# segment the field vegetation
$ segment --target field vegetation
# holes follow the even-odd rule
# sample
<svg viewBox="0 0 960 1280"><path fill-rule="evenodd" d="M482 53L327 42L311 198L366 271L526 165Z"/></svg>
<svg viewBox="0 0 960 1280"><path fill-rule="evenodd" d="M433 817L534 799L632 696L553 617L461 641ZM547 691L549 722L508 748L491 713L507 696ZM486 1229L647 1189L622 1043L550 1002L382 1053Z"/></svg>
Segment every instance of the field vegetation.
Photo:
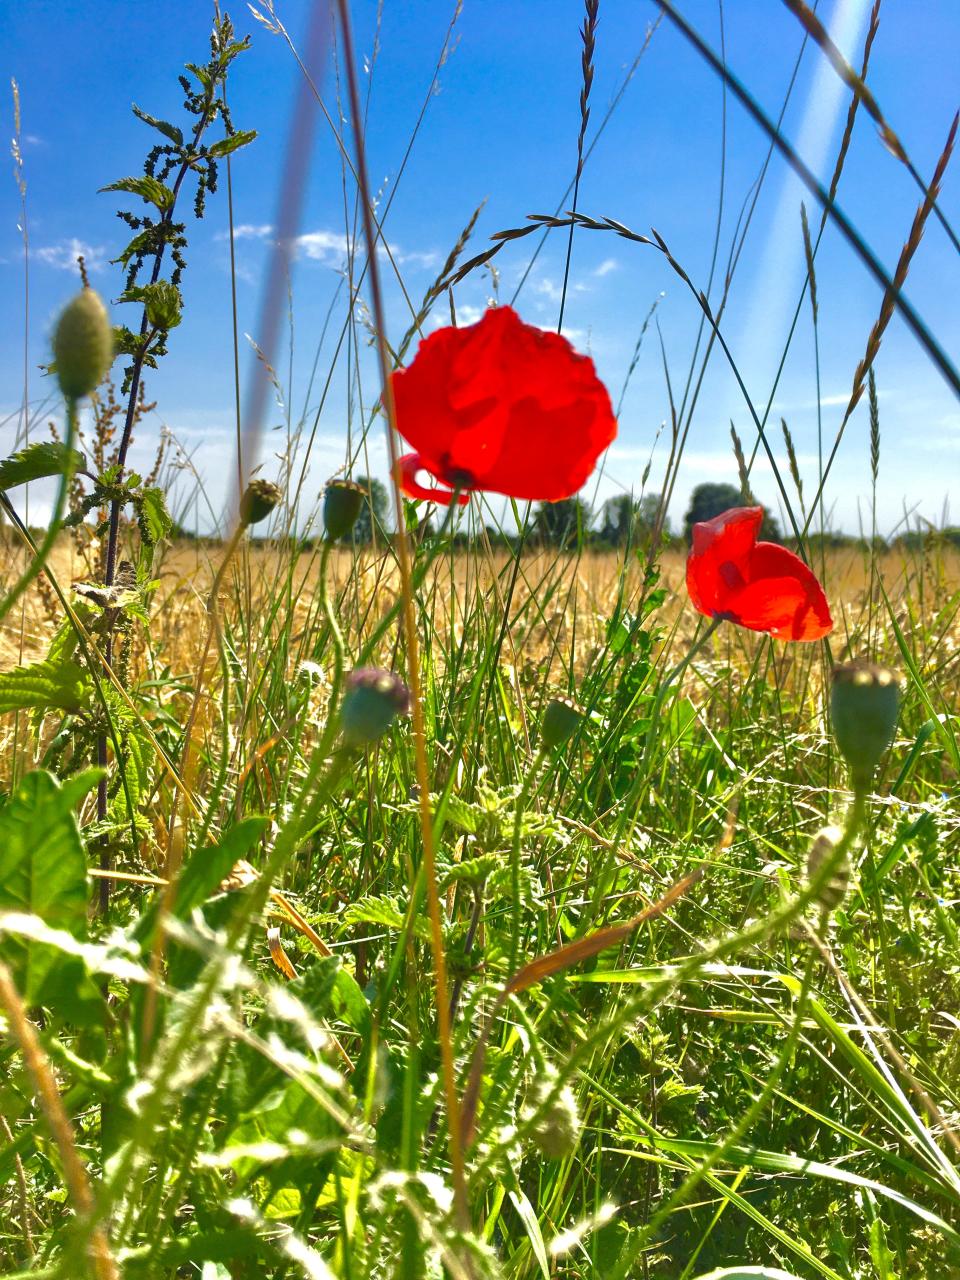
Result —
<svg viewBox="0 0 960 1280"><path fill-rule="evenodd" d="M384 429L376 369L356 363L367 414L339 483L318 494L302 486L311 422L293 424L281 460L246 474L261 440L238 434L238 514L198 532L188 462L165 438L151 475L134 476L125 463L133 431L146 432L144 380L160 359L174 360L191 204L218 199L218 170L243 162L255 121L233 126L222 92L245 48L218 14L208 60L189 69L184 122L147 119L156 142L142 174L115 184L136 210L118 281L127 322L106 339L90 289L65 302L51 357L64 402L53 429L0 462L3 574L0 625L0 1270L11 1277L368 1277L883 1280L960 1276L960 808L960 558L955 529L904 528L892 539L832 534L791 460L766 530L806 559L822 582L835 625L826 639L798 644L695 611L685 586L689 531L665 520L689 421L678 404L664 487L589 510L589 490L556 505L470 494L466 507L430 508L369 477L363 442ZM386 267L356 242L340 318L356 350L373 334L387 370L410 362L430 311L455 312L457 280L492 263L465 230L406 334L384 334L374 291L369 314L355 305ZM874 490L884 434L871 368L951 156L946 147L853 378L849 410L869 414ZM344 170L359 223L375 224L360 144L344 126ZM50 527L31 530L16 512L21 485L46 480L57 487ZM850 72L848 136L862 110L883 114L864 86L880 4L875 4L860 73ZM721 352L720 293L698 303L705 323L690 375ZM752 506L749 449L733 436L729 506ZM598 4L587 0L583 28L582 169ZM346 99L356 68L344 3L338 13L337 82ZM873 681L851 720L844 683L851 661ZM288 39L274 7L260 4L261 38ZM588 235L605 229L575 214L556 233ZM808 284L814 285L819 208L810 218ZM821 44L814 16L790 0L809 39ZM819 323L805 292L802 323Z"/></svg>

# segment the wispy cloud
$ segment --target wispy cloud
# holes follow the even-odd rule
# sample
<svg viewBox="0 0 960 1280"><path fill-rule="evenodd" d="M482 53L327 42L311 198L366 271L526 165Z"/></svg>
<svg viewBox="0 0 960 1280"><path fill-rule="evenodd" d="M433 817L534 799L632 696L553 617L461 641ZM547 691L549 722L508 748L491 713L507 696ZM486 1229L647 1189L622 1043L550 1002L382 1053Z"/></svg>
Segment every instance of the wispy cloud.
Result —
<svg viewBox="0 0 960 1280"><path fill-rule="evenodd" d="M603 277L618 269L619 265L618 260L612 257L605 258L593 271L592 275L599 278Z"/></svg>
<svg viewBox="0 0 960 1280"><path fill-rule="evenodd" d="M61 270L76 270L78 257L83 256L87 269L93 273L102 270L107 262L107 250L105 246L95 246L74 237L51 245L39 247L33 250L31 256L45 265Z"/></svg>
<svg viewBox="0 0 960 1280"><path fill-rule="evenodd" d="M271 236L273 229L272 224L239 224L234 227L234 240L249 239L265 239ZM229 231L216 232L214 239L220 241L229 240Z"/></svg>
<svg viewBox="0 0 960 1280"><path fill-rule="evenodd" d="M345 233L322 228L297 235L292 242L294 256L335 268L342 266L351 251L351 240ZM390 241L388 256L387 246L381 241L378 245L378 255L382 258L392 257L398 265L409 265L427 268L438 264L439 256L435 251L407 250ZM234 229L234 240L267 241L273 238L275 229L271 224L238 224ZM229 239L229 232L221 231L214 238L220 242Z"/></svg>

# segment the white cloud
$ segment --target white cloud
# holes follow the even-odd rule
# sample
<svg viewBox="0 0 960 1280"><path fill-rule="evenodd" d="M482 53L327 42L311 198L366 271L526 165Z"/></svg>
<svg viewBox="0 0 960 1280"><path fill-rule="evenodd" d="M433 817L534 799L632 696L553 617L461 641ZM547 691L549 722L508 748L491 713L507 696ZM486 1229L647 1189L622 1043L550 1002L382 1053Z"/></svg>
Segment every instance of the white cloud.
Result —
<svg viewBox="0 0 960 1280"><path fill-rule="evenodd" d="M247 239L267 239L272 233L274 227L270 224L238 224L233 228L234 240ZM229 240L229 230L217 232L214 238L219 241Z"/></svg>
<svg viewBox="0 0 960 1280"><path fill-rule="evenodd" d="M313 261L317 261L329 266L339 266L347 256L349 246L347 237L343 234L326 230L318 230L299 235L295 239L294 244L297 254Z"/></svg>
<svg viewBox="0 0 960 1280"><path fill-rule="evenodd" d="M592 272L595 277L603 277L618 269L619 265L618 261L614 258L608 257L601 262Z"/></svg>
<svg viewBox="0 0 960 1280"><path fill-rule="evenodd" d="M76 271L78 257L83 256L88 271L96 272L102 270L107 260L107 249L103 246L95 246L74 237L52 245L39 247L32 251L32 256L39 262L57 269Z"/></svg>
<svg viewBox="0 0 960 1280"><path fill-rule="evenodd" d="M351 239L342 232L322 228L302 233L295 237L292 243L294 256L335 268L341 267L351 252ZM378 255L384 259L391 257L398 266L407 265L427 268L435 265L440 257L435 251L405 250L397 244L389 242L389 256L382 240L378 245ZM234 228L234 240L254 240L265 241L272 238L275 228L270 224L240 224ZM222 241L229 238L229 232L221 231L216 234L215 239Z"/></svg>

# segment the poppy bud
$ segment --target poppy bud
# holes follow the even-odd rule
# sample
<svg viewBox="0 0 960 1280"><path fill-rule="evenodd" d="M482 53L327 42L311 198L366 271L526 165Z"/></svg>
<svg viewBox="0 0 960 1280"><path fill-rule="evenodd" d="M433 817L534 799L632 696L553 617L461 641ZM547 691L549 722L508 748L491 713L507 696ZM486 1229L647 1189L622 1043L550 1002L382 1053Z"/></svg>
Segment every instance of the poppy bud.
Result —
<svg viewBox="0 0 960 1280"><path fill-rule="evenodd" d="M855 787L866 786L882 756L892 740L898 715L900 690L898 674L887 668L861 661L854 661L834 668L831 701L832 729L839 748L849 766Z"/></svg>
<svg viewBox="0 0 960 1280"><path fill-rule="evenodd" d="M524 1110L526 1117L537 1115L529 1130L531 1140L541 1153L549 1159L561 1159L571 1155L579 1142L581 1123L573 1090L566 1084L557 1090L557 1074L555 1068L549 1067L535 1079L529 1101Z"/></svg>
<svg viewBox="0 0 960 1280"><path fill-rule="evenodd" d="M408 714L410 706L410 696L408 688L398 676L390 672L374 668L363 668L354 671L347 677L346 688L340 708L340 719L344 738L350 746L367 746L382 737L397 716Z"/></svg>
<svg viewBox="0 0 960 1280"><path fill-rule="evenodd" d="M66 305L60 315L53 336L53 347L55 370L62 393L69 399L78 399L91 393L97 386L111 365L113 358L113 335L106 309L99 295L89 288L85 288Z"/></svg>
<svg viewBox="0 0 960 1280"><path fill-rule="evenodd" d="M361 512L367 492L363 487L351 481L334 479L328 482L324 497L323 518L326 535L333 542L351 532Z"/></svg>
<svg viewBox="0 0 960 1280"><path fill-rule="evenodd" d="M275 509L282 499L282 493L277 485L262 479L255 479L249 482L241 498L239 512L241 524L245 527L261 522Z"/></svg>
<svg viewBox="0 0 960 1280"><path fill-rule="evenodd" d="M545 708L541 724L541 739L546 748L552 750L562 745L571 738L584 719L584 715L570 698L552 698Z"/></svg>
<svg viewBox="0 0 960 1280"><path fill-rule="evenodd" d="M807 856L807 873L809 882L815 880L826 862L831 858L843 834L837 826L826 826L816 835L810 845ZM817 900L825 911L832 911L840 905L846 893L850 876L850 865L848 859L844 857L818 895Z"/></svg>

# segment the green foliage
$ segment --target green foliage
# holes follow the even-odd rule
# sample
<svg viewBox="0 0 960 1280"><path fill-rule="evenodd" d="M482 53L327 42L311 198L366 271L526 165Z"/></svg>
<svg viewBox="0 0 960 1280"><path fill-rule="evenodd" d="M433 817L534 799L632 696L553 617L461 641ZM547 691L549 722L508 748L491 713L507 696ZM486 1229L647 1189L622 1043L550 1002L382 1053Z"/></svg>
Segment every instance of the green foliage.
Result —
<svg viewBox="0 0 960 1280"><path fill-rule="evenodd" d="M30 445L0 462L0 490L5 490L46 477L68 473L72 474L85 465L85 458L78 450L67 450L62 443L55 441L44 441Z"/></svg>
<svg viewBox="0 0 960 1280"><path fill-rule="evenodd" d="M356 477L356 484L364 490L366 495L359 514L351 530L345 540L360 545L368 545L373 541L375 529L380 542L386 537L386 523L390 505L387 490L383 483L376 478L362 475Z"/></svg>
<svg viewBox="0 0 960 1280"><path fill-rule="evenodd" d="M75 712L88 705L92 687L88 673L77 663L69 659L47 660L0 673L0 713L28 709L45 712L52 710Z"/></svg>
<svg viewBox="0 0 960 1280"><path fill-rule="evenodd" d="M692 530L695 523L709 520L729 509L745 505L741 491L731 484L706 482L696 486L692 491L688 508L684 518L684 533L688 546L692 540ZM764 507L764 516L760 532L760 538L766 541L780 542L780 533L777 523L773 516Z"/></svg>
<svg viewBox="0 0 960 1280"><path fill-rule="evenodd" d="M49 773L38 771L26 774L13 793L0 804L0 910L35 916L51 929L63 931L80 940L87 930L88 889L85 854L74 810L98 780L99 774L93 770L61 783ZM9 936L4 941L4 957L28 1003L54 1009L59 1017L83 1020L91 997L87 983L80 977L77 960L46 940Z"/></svg>
<svg viewBox="0 0 960 1280"><path fill-rule="evenodd" d="M555 502L545 502L538 504L534 513L534 528L536 537L546 545L570 549L574 549L588 539L592 517L591 509L588 503L580 498L574 497Z"/></svg>

